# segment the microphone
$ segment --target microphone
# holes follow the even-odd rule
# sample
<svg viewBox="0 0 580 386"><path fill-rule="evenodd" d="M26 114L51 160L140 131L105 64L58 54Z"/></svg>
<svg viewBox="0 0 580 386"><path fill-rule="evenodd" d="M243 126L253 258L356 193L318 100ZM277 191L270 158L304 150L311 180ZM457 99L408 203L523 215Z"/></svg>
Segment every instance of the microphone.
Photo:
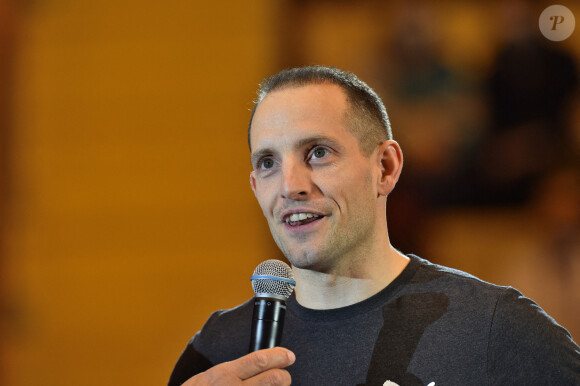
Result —
<svg viewBox="0 0 580 386"><path fill-rule="evenodd" d="M292 269L285 263L279 260L271 259L258 264L251 278L252 286L255 293L253 314L249 352L253 352L261 349L274 347L280 344L283 328L286 307L285 301L291 294L296 284Z"/></svg>

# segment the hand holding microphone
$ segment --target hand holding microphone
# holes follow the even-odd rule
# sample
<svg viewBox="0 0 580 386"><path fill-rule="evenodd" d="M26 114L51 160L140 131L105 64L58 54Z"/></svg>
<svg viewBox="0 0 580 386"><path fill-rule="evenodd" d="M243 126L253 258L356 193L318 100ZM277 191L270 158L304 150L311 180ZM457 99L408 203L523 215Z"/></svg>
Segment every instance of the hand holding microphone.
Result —
<svg viewBox="0 0 580 386"><path fill-rule="evenodd" d="M206 371L195 376L186 381L182 386L197 386L216 385L231 386L252 385L287 386L291 384L291 378L289 373L284 368L294 363L295 357L291 351L280 347L270 349L266 349L251 353L232 361L219 364Z"/></svg>
<svg viewBox="0 0 580 386"><path fill-rule="evenodd" d="M282 261L276 260L267 260L257 266L251 278L255 296L250 343L250 353L236 360L219 364L206 371L195 376L186 381L182 386L193 386L210 384L227 386L242 385L273 385L286 386L291 384L290 374L284 368L294 363L295 357L291 351L278 346L281 340L286 306L284 301L292 294L295 284L293 273L290 267Z"/></svg>

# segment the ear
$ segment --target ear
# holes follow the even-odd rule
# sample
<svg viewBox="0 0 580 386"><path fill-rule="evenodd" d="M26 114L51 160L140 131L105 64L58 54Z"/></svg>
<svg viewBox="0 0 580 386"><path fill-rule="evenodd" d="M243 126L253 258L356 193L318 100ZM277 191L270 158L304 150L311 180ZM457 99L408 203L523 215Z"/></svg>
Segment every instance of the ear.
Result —
<svg viewBox="0 0 580 386"><path fill-rule="evenodd" d="M379 195L388 196L394 188L399 178L403 164L403 156L402 151L398 143L392 140L388 140L377 147L376 160L379 167L380 173L377 183L377 191Z"/></svg>
<svg viewBox="0 0 580 386"><path fill-rule="evenodd" d="M250 174L250 184L252 189L254 193L255 196L256 194L256 184L255 173L253 170Z"/></svg>

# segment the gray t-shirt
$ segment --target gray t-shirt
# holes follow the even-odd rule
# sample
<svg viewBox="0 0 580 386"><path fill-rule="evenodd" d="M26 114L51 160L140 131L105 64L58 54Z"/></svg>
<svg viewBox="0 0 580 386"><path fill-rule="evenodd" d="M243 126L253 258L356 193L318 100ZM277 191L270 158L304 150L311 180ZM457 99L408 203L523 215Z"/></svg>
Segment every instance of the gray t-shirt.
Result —
<svg viewBox="0 0 580 386"><path fill-rule="evenodd" d="M560 326L537 305L513 288L492 285L463 272L434 264L410 254L411 261L402 273L388 286L377 294L359 303L338 309L314 310L300 306L293 297L288 299L285 323L281 345L296 353L296 362L288 368L294 385L430 385L580 385L580 350L566 330ZM170 386L179 385L192 376L217 364L235 359L248 353L253 304L251 300L235 308L213 313L204 326L190 341L176 364L169 382Z"/></svg>

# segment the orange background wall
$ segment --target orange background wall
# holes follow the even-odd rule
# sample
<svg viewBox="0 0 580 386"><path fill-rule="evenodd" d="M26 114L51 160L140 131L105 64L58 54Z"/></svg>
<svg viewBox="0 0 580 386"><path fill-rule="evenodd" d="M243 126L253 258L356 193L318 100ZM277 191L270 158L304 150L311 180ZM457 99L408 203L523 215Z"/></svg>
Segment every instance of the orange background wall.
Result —
<svg viewBox="0 0 580 386"><path fill-rule="evenodd" d="M245 144L247 122L257 83L271 70L271 26L268 20L272 2L118 1L61 1L31 2L28 8L20 9L20 48L18 56L12 151L13 165L12 220L6 265L9 272L13 323L9 329L6 385L154 385L165 384L174 363L189 338L216 307L231 307L253 295L248 277L259 262L277 255L249 186L249 153Z"/></svg>

